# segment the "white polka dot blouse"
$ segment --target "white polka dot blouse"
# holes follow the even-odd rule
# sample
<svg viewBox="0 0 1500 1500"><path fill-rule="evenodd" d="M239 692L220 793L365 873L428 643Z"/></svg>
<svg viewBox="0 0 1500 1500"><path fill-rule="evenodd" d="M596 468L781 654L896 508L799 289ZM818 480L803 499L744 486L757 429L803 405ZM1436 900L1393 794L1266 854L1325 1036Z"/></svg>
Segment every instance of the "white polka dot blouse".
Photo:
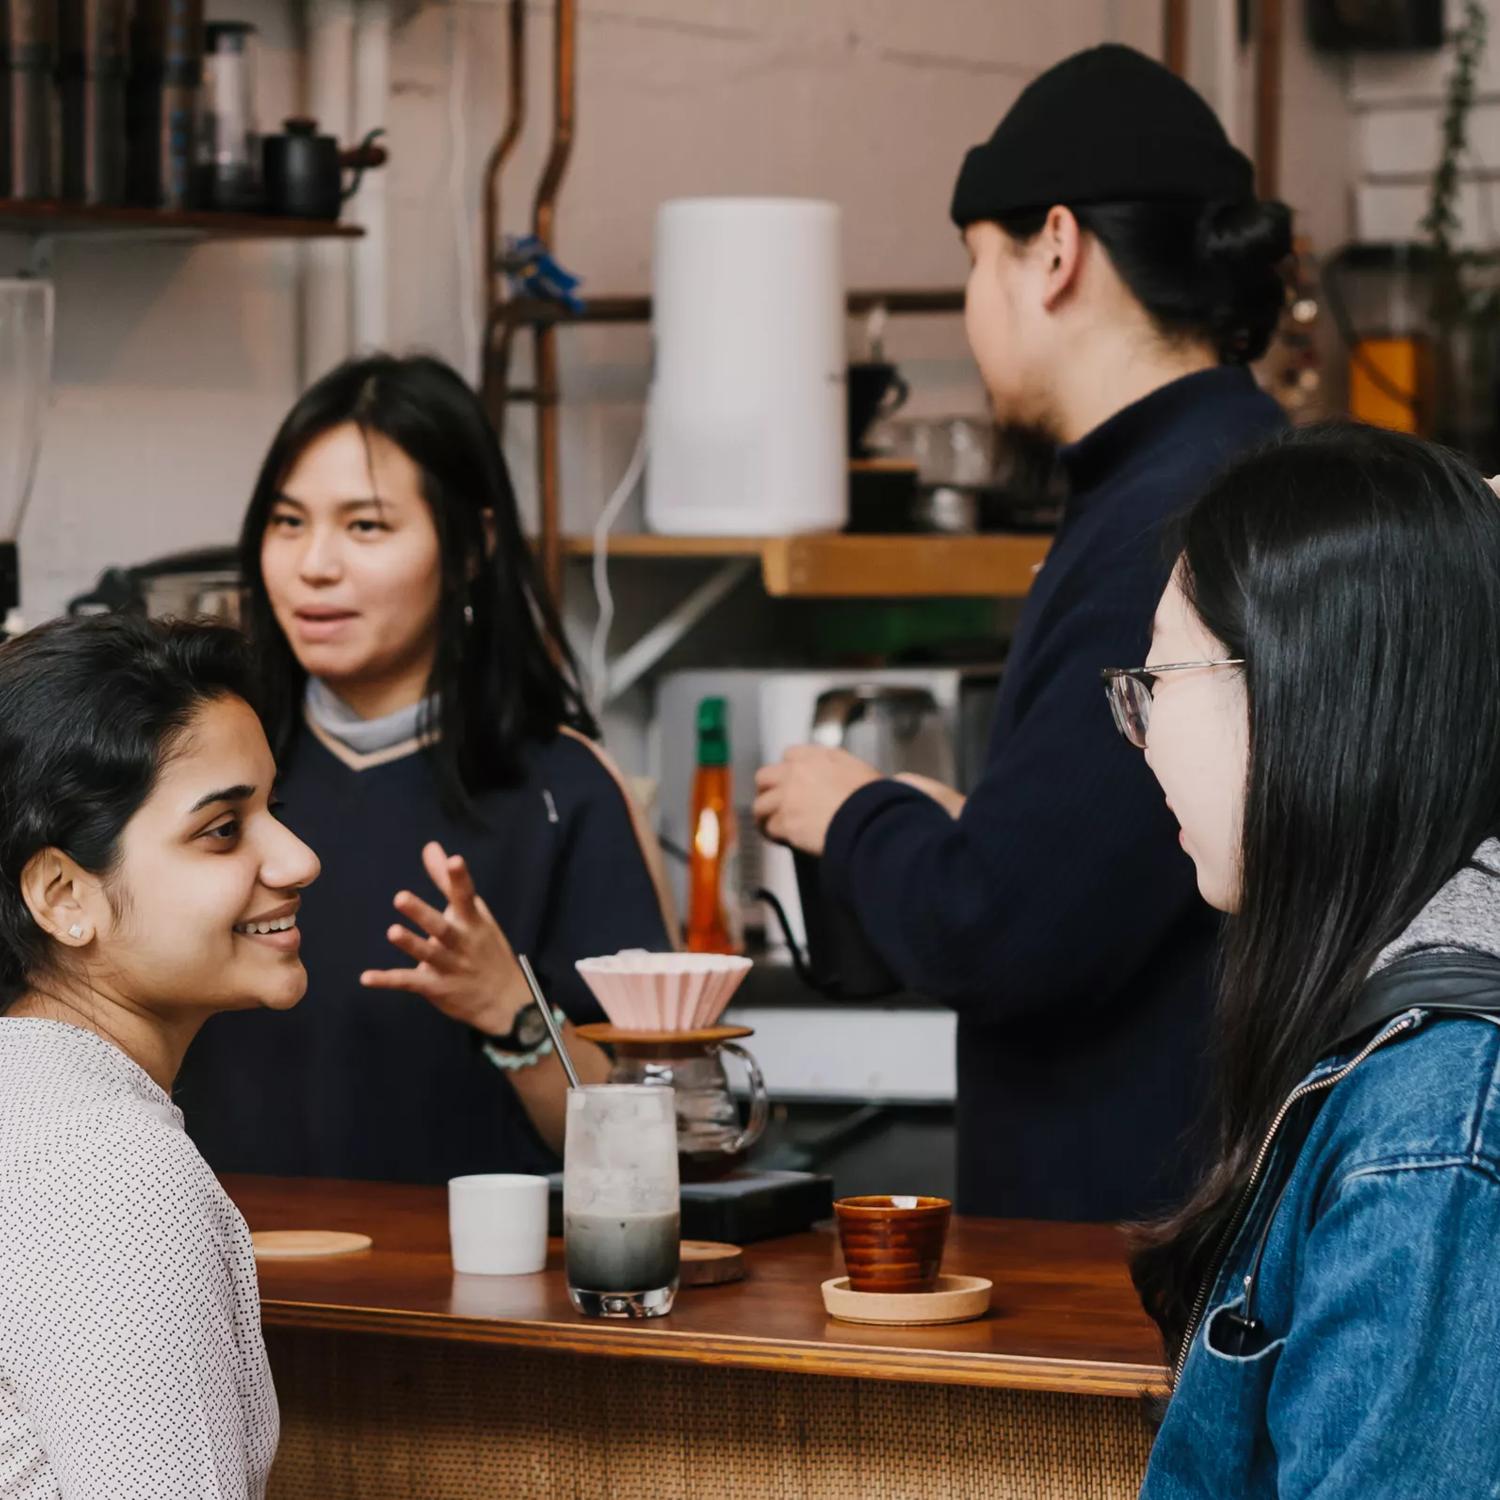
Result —
<svg viewBox="0 0 1500 1500"><path fill-rule="evenodd" d="M259 1500L280 1436L278 1411L262 1338L255 1266L247 1225L184 1132L180 1113L147 1074L113 1044L76 1026L41 1019L0 1017L0 1500Z"/></svg>

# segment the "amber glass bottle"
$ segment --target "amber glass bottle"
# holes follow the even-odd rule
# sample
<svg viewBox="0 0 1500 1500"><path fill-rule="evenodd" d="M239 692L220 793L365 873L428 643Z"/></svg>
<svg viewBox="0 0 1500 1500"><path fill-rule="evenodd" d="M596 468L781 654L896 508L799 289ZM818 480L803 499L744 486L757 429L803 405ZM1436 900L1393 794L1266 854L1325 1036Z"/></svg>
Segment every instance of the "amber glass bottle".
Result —
<svg viewBox="0 0 1500 1500"><path fill-rule="evenodd" d="M697 726L697 762L692 799L687 945L694 952L737 953L742 947L733 879L736 832L729 759L727 700L712 696L699 702Z"/></svg>

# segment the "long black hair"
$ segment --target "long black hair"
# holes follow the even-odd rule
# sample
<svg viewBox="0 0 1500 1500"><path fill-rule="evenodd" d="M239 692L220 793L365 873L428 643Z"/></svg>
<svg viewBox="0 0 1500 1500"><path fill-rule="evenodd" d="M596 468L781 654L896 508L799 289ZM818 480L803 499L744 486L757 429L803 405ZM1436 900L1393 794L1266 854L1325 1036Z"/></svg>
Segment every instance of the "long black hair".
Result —
<svg viewBox="0 0 1500 1500"><path fill-rule="evenodd" d="M1239 908L1227 924L1216 1030L1214 1164L1196 1195L1179 1213L1146 1231L1133 1266L1137 1284L1170 1349L1179 1347L1195 1296L1244 1191L1260 1140L1285 1096L1332 1045L1372 964L1484 840L1500 832L1500 501L1465 458L1416 438L1352 424L1302 430L1235 462L1185 516L1178 576L1192 608L1229 656L1243 659L1249 711L1249 765L1244 807Z"/></svg>
<svg viewBox="0 0 1500 1500"><path fill-rule="evenodd" d="M1097 237L1123 281L1165 337L1200 339L1212 344L1222 363L1245 364L1265 353L1285 304L1286 288L1281 268L1292 249L1290 210L1279 201L1250 198L1238 202L1168 199L1069 206L1081 228ZM1041 231L1050 210L1038 209L999 218L1002 229L1014 240L1027 243Z"/></svg>
<svg viewBox="0 0 1500 1500"><path fill-rule="evenodd" d="M299 734L306 675L272 612L261 567L262 544L270 516L290 472L311 443L345 423L394 443L415 463L439 539L442 566L436 653L428 688L437 704L426 749L448 809L474 816L474 794L515 782L521 771L521 748L528 740L548 740L564 725L596 738L598 730L579 686L579 675L552 602L538 581L500 444L478 398L455 371L435 358L376 355L345 362L311 386L283 421L263 462L244 521L239 545L247 598L246 625L255 650L258 688L273 752L282 760Z"/></svg>
<svg viewBox="0 0 1500 1500"><path fill-rule="evenodd" d="M146 800L198 706L230 695L253 701L248 664L240 634L220 626L165 623L123 614L54 622L0 645L0 950L0 1011L50 977L56 958L51 941L32 918L20 887L27 862L44 849L56 848L92 874L107 878L116 869L122 830Z"/></svg>

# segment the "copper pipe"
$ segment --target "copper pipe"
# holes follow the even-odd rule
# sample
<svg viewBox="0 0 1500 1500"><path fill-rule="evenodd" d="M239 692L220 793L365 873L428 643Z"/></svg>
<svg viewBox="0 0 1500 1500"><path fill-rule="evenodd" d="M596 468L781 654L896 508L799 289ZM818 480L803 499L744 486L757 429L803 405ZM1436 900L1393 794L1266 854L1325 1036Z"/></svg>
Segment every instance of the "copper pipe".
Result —
<svg viewBox="0 0 1500 1500"><path fill-rule="evenodd" d="M1189 15L1188 0L1164 0L1163 23L1163 61L1166 67L1181 78L1186 73Z"/></svg>
<svg viewBox="0 0 1500 1500"><path fill-rule="evenodd" d="M1280 170L1283 27L1283 0L1259 0L1256 9L1254 156L1259 197L1271 199L1278 197Z"/></svg>
<svg viewBox="0 0 1500 1500"><path fill-rule="evenodd" d="M535 199L533 233L552 248L556 199L571 156L576 110L576 19L577 0L556 0L554 47L554 100L553 133L548 157Z"/></svg>
<svg viewBox="0 0 1500 1500"><path fill-rule="evenodd" d="M503 252L503 226L501 216L500 187L503 170L520 139L525 119L526 97L526 0L510 0L508 47L508 111L503 130L486 162L483 204L483 278L485 335L481 350L480 382L497 427L503 422L505 389L509 368L505 358L491 358L491 340L498 310L505 300L505 277L499 266ZM508 355L508 340L503 352Z"/></svg>
<svg viewBox="0 0 1500 1500"><path fill-rule="evenodd" d="M560 480L558 368L555 325L543 323L535 327L534 385L536 390L539 523L542 575L553 600L561 603L562 559L560 527ZM556 0L554 55L554 107L552 143L534 203L534 234L551 249L553 244L556 199L571 156L576 108L576 0Z"/></svg>

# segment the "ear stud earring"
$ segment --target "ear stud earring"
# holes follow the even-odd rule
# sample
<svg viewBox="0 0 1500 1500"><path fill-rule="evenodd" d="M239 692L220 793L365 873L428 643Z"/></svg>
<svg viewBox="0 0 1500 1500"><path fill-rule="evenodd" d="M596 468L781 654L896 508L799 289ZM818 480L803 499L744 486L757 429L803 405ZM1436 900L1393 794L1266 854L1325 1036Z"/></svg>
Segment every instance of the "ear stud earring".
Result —
<svg viewBox="0 0 1500 1500"><path fill-rule="evenodd" d="M68 929L70 938L81 939L84 934L84 930L82 926L75 923Z"/></svg>

